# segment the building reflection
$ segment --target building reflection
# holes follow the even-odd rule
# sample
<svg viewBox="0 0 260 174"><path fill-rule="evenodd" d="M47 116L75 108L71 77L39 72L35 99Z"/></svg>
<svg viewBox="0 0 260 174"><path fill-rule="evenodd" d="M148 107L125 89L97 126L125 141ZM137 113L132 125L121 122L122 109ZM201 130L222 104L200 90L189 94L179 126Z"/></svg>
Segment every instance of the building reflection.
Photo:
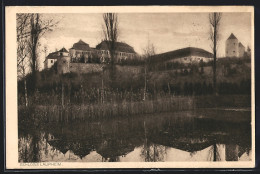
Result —
<svg viewBox="0 0 260 174"><path fill-rule="evenodd" d="M108 162L129 161L143 161L147 162L170 161L185 161L189 160L194 161L236 161L240 159L243 154L249 156L251 144L250 124L245 123L223 122L219 120L194 117L190 116L193 113L189 113L184 117L182 112L182 115L162 114L162 115L132 118L126 118L85 123L50 123L40 129L33 131L22 129L19 130L19 162L26 162L49 161L90 161L90 157L98 161Z"/></svg>

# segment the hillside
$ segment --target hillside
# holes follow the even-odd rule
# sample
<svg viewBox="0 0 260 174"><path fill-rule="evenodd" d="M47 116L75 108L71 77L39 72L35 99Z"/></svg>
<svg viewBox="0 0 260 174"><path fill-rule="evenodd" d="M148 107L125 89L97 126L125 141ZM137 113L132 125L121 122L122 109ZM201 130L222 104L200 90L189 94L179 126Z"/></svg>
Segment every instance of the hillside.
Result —
<svg viewBox="0 0 260 174"><path fill-rule="evenodd" d="M71 90L73 94L83 89L87 93L93 89L98 90L102 90L102 81L103 83L103 88L107 90L118 91L124 92L129 91L139 93L144 90L145 80L144 66L123 66L117 65L117 69L116 80L112 83L109 77L109 69L106 67L104 73L100 72L94 72L85 74L75 73L69 73L61 76L56 74L54 68L37 73L37 87L40 93L57 93L61 88L61 82L65 83L66 91ZM212 68L209 64L191 65L186 66L178 64L176 68L171 67L167 69L153 70L149 70L149 65L148 68L146 77L147 81L147 92L153 95L157 93L173 93L177 95L189 95L193 94L197 95L206 94L210 94L212 90ZM250 93L251 79L251 66L248 60L238 60L220 59L217 64L217 83L219 91L226 91L222 94L237 93ZM24 89L23 83L19 82L18 86L19 92L23 93ZM27 77L27 84L28 92L30 95L30 74Z"/></svg>

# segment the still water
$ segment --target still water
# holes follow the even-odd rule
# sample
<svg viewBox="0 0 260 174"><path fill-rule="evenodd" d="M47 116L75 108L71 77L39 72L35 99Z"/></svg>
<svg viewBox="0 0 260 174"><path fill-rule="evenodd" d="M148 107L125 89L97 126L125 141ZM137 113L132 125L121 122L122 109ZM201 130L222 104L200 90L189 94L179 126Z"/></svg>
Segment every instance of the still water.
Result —
<svg viewBox="0 0 260 174"><path fill-rule="evenodd" d="M173 161L236 161L240 160L247 161L251 160L251 112L243 109L205 109L201 110L136 116L125 118L116 118L105 120L88 122L52 123L28 124L19 123L19 138L18 142L19 158L19 162L48 162L52 161L61 162L146 162Z"/></svg>

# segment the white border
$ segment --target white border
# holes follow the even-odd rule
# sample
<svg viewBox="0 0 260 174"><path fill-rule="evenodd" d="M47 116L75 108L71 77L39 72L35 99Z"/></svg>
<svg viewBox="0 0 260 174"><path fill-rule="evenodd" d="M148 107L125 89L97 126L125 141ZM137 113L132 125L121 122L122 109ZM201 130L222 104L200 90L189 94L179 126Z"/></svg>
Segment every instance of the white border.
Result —
<svg viewBox="0 0 260 174"><path fill-rule="evenodd" d="M255 99L254 52L254 7L250 6L174 6L103 6L99 7L95 6L90 6L86 7L80 6L67 7L55 6L42 7L36 6L11 6L6 8L6 18L5 16L6 24L6 60L5 58L6 66L6 169L67 169L78 168L86 169L95 168L248 168L255 167ZM145 13L160 13L171 12L175 13L184 12L188 13L191 12L216 12L214 11L223 12L249 12L252 14L251 21L251 53L252 91L251 99L252 113L252 161L248 162L155 162L151 163L145 162L115 162L111 163L91 162L61 162L61 165L56 167L50 166L45 166L41 163L37 166L21 166L18 162L18 130L17 111L18 113L17 104L17 81L16 52L16 13L92 13L102 13L106 12L129 13L136 13L140 12Z"/></svg>

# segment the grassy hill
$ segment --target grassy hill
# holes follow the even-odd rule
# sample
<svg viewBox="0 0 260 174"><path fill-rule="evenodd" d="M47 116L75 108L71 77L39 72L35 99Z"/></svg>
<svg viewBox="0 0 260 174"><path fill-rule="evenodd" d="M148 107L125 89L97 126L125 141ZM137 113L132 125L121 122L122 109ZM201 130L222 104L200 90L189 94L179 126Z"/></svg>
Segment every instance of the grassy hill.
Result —
<svg viewBox="0 0 260 174"><path fill-rule="evenodd" d="M37 89L39 101L45 102L49 96L53 96L49 99L52 101L53 97L59 99L62 93L62 83L65 96L71 101L75 101L80 102L80 100L89 101L100 101L101 95L106 96L106 100L133 100L138 101L143 99L145 82L144 66L140 66L141 70L136 70L137 66L133 66L134 71L128 70L132 68L130 67L125 68L122 66L116 75L116 80L112 83L109 77L109 69L106 69L104 73L100 72L84 74L76 73L72 73L61 75L57 75L54 68L37 73ZM211 95L213 91L212 82L212 68L210 64L182 65L178 64L178 66L164 69L153 69L148 66L146 77L147 81L146 87L147 93L147 97L152 98L159 96L172 95ZM217 87L220 95L237 94L245 94L249 95L251 91L251 67L248 60L230 59L219 59L217 65ZM23 101L24 91L24 83L20 80L18 83L18 93L21 99L20 101ZM31 91L31 76L30 74L26 77L27 81L27 87L29 96L33 97Z"/></svg>

